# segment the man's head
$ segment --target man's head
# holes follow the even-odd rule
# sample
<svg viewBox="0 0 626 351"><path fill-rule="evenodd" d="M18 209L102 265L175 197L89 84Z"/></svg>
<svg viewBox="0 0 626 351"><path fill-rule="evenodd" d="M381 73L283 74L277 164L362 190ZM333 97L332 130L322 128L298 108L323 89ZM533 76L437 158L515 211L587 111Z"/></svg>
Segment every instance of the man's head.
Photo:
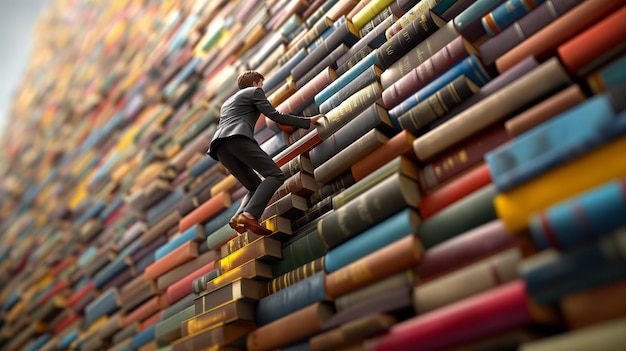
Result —
<svg viewBox="0 0 626 351"><path fill-rule="evenodd" d="M256 87L262 87L264 79L263 75L261 73L254 71L246 71L239 75L237 82L239 89L243 89L249 87L255 86Z"/></svg>

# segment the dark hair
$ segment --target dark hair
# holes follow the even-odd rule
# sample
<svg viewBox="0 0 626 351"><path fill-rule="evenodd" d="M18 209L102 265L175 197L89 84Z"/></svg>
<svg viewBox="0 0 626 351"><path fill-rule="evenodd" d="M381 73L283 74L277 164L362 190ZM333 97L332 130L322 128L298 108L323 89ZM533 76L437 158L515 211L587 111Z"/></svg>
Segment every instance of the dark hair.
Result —
<svg viewBox="0 0 626 351"><path fill-rule="evenodd" d="M246 71L239 75L237 82L239 89L243 89L249 87L251 87L253 83L263 80L264 80L264 78L262 74L258 72L254 71Z"/></svg>

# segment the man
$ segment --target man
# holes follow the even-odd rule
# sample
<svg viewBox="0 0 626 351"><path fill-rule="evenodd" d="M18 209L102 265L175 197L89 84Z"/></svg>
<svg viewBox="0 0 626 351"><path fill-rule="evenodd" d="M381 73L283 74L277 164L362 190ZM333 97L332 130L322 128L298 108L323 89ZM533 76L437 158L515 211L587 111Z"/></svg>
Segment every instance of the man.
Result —
<svg viewBox="0 0 626 351"><path fill-rule="evenodd" d="M255 71L245 71L238 78L239 91L225 101L221 109L219 122L207 153L215 159L220 161L225 167L248 191L234 217L230 220L229 225L238 232L242 233L248 230L261 235L270 235L270 231L257 222L275 191L285 182L285 176L269 155L264 152L254 138L254 128L261 113L279 124L287 125L297 128L309 128L320 118L325 115L317 115L309 118L280 113L268 101L262 88L264 79L263 75ZM256 170L264 179L259 178Z"/></svg>

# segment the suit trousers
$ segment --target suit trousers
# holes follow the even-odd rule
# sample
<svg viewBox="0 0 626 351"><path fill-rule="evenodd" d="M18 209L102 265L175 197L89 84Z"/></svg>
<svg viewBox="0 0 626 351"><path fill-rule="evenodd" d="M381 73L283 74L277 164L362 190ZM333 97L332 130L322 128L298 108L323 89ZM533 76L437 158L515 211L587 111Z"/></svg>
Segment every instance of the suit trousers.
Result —
<svg viewBox="0 0 626 351"><path fill-rule="evenodd" d="M280 169L266 152L262 150L257 142L246 137L240 136L235 136L220 140L219 144L215 152L218 159L224 166L249 192L243 198L237 213L248 212L253 215L256 219L260 219L269 201L276 191L285 181L285 177ZM259 174L265 179L262 179L257 175Z"/></svg>

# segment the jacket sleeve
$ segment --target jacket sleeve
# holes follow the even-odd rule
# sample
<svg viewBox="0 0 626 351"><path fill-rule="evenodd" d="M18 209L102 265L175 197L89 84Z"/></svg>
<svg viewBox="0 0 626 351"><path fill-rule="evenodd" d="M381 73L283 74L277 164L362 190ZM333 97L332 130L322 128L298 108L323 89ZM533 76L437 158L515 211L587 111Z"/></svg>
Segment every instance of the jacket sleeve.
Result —
<svg viewBox="0 0 626 351"><path fill-rule="evenodd" d="M311 123L309 119L288 114L284 114L276 110L271 104L266 97L263 90L260 88L256 88L253 94L253 100L255 105L261 113L272 120L280 124L306 129L310 128Z"/></svg>

